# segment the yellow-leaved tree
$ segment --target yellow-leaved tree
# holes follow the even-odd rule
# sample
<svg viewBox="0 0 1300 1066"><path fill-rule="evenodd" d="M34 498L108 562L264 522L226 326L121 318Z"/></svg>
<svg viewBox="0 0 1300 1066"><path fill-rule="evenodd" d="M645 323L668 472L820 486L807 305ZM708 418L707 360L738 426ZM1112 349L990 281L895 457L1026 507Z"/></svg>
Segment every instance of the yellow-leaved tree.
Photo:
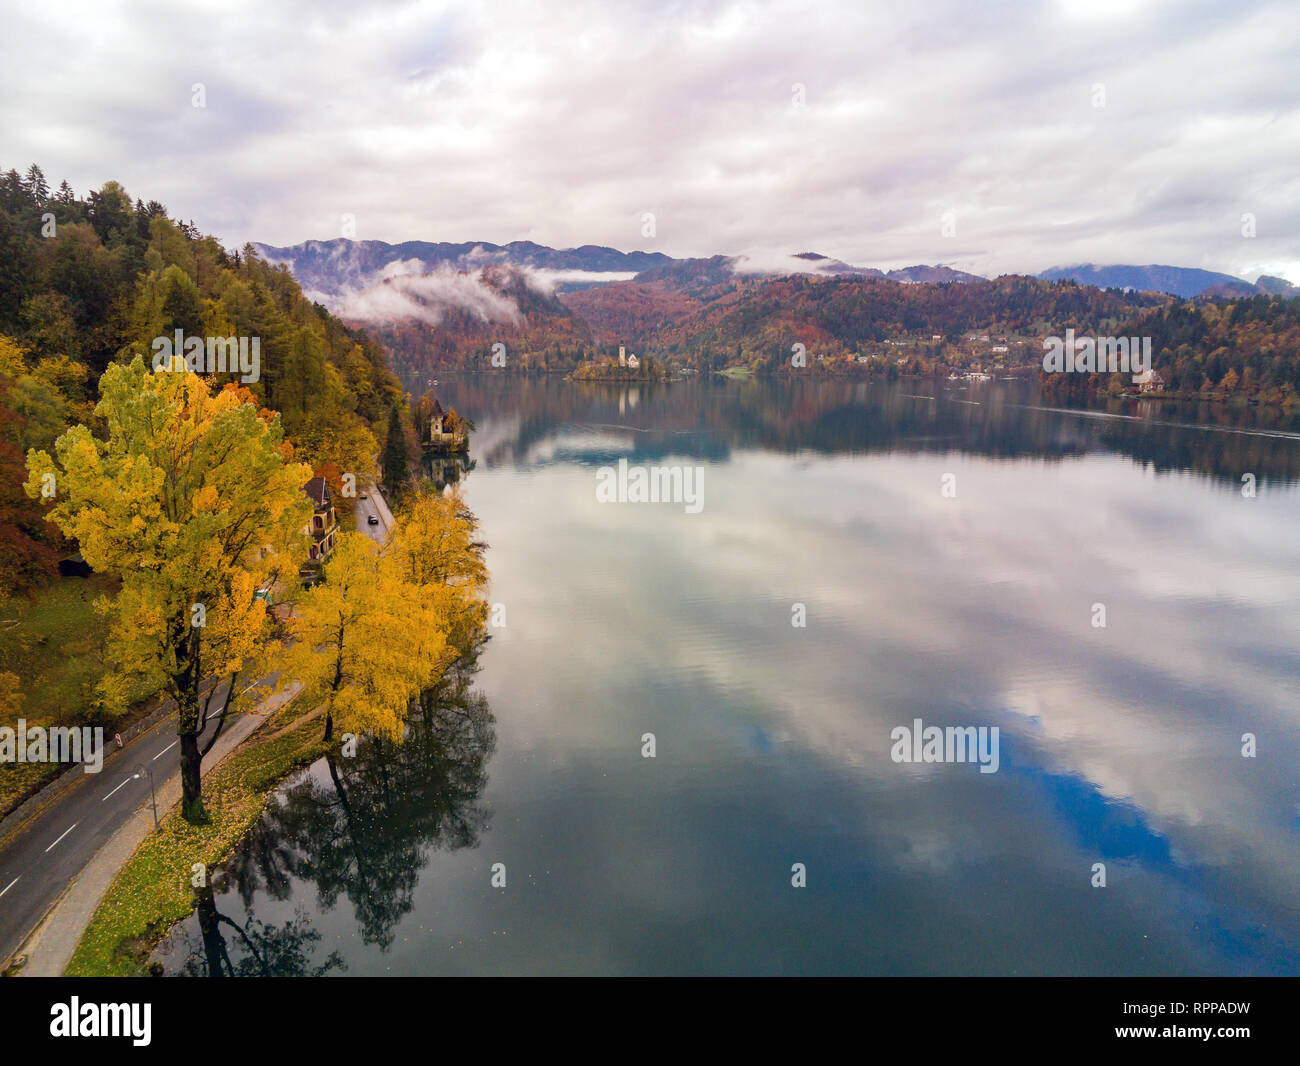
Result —
<svg viewBox="0 0 1300 1066"><path fill-rule="evenodd" d="M436 606L456 657L464 655L481 636L488 611L483 595L489 576L483 557L487 545L478 539L477 519L466 507L459 491L444 495L427 484L410 496L398 513L388 549L399 565L401 578L419 588L427 603Z"/></svg>
<svg viewBox="0 0 1300 1066"><path fill-rule="evenodd" d="M282 650L278 663L282 685L298 682L304 687L298 698L323 707L325 716L324 739L330 741L336 720L343 729L401 739L409 701L438 680L455 656L446 639L446 621L440 614L439 605L422 595L422 590L402 578L395 556L383 553L372 539L361 533L343 532L322 569L322 581L300 596L289 624L293 640Z"/></svg>
<svg viewBox="0 0 1300 1066"><path fill-rule="evenodd" d="M178 708L183 816L193 822L202 821L201 762L216 733L201 752L199 742L208 723L208 704L225 677L227 696L216 730L224 723L234 677L250 659L265 655L273 640L264 602L254 594L281 574L296 574L306 549L304 529L312 509L303 489L312 469L286 460L279 416L260 410L235 390L213 391L204 379L183 369L151 371L138 356L130 365L112 364L102 376L96 413L107 426L107 439L97 439L85 425L74 426L56 440L56 459L36 449L28 453L27 494L53 500L48 519L77 541L88 564L122 579L121 593L99 605L109 617L108 672L101 687L106 704L120 703L133 678L143 674L159 678Z"/></svg>

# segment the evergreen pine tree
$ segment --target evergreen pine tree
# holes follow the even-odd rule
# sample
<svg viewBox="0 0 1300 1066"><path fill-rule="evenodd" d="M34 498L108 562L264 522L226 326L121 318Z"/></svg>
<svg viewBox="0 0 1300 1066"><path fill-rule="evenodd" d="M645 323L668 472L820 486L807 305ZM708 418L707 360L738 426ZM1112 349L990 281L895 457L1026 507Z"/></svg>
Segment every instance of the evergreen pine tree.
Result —
<svg viewBox="0 0 1300 1066"><path fill-rule="evenodd" d="M408 478L408 457L404 429L398 408L396 405L390 409L390 416L382 464L385 482L390 491L398 494Z"/></svg>

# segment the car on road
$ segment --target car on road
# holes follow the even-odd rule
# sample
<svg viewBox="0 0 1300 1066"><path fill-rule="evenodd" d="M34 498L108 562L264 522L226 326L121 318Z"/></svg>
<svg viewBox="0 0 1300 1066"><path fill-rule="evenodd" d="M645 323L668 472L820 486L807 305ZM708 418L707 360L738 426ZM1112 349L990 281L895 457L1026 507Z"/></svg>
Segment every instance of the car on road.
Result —
<svg viewBox="0 0 1300 1066"><path fill-rule="evenodd" d="M374 515L370 515L368 518L368 525L378 525L379 521L378 517Z"/></svg>
<svg viewBox="0 0 1300 1066"><path fill-rule="evenodd" d="M363 493L360 494L360 499L365 500L369 498L367 494L363 492Z"/></svg>

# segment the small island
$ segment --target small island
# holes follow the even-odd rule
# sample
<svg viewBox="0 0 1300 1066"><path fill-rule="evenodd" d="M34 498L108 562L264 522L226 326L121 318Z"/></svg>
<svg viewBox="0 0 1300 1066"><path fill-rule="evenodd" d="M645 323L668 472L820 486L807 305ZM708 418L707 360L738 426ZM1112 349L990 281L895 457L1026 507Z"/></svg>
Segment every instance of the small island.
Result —
<svg viewBox="0 0 1300 1066"><path fill-rule="evenodd" d="M627 353L624 346L620 346L617 360L583 363L569 375L570 380L577 381L626 383L637 382L666 381L673 380L673 376L667 367L650 357L643 358Z"/></svg>

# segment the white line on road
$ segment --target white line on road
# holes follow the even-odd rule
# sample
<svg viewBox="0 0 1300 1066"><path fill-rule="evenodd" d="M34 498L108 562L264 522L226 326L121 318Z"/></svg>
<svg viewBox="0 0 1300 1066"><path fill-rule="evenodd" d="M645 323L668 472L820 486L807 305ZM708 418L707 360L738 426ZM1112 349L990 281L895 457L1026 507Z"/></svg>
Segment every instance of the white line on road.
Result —
<svg viewBox="0 0 1300 1066"><path fill-rule="evenodd" d="M4 890L0 891L0 897L2 897L13 885L17 883L18 877L17 877L6 886Z"/></svg>
<svg viewBox="0 0 1300 1066"><path fill-rule="evenodd" d="M49 846L45 850L46 854L63 839L74 829L78 823L75 823Z"/></svg>
<svg viewBox="0 0 1300 1066"><path fill-rule="evenodd" d="M151 761L155 761L178 743L178 740L174 741L161 751L155 755Z"/></svg>
<svg viewBox="0 0 1300 1066"><path fill-rule="evenodd" d="M134 775L133 775L126 778L109 793L102 798L101 802L105 801L132 780L135 780Z"/></svg>

